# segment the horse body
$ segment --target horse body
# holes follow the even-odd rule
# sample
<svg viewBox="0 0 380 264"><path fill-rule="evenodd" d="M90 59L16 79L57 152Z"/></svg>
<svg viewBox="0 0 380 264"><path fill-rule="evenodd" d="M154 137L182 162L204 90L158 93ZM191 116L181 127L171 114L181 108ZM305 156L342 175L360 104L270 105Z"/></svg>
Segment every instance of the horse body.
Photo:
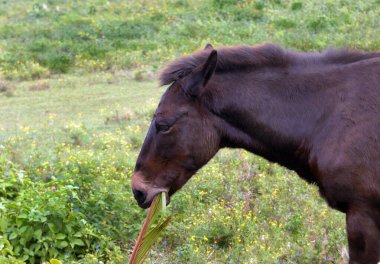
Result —
<svg viewBox="0 0 380 264"><path fill-rule="evenodd" d="M350 258L350 263L376 263L380 258L380 60L380 54L340 50L306 54L283 50L273 45L227 48L216 51L210 47L189 57L182 58L169 65L161 76L162 84L171 84L161 100L137 162L132 184L136 198L142 207L147 207L157 192L166 191L171 195L181 188L190 177L223 147L242 148L295 171L304 179L317 184L322 195L331 207L346 213Z"/></svg>

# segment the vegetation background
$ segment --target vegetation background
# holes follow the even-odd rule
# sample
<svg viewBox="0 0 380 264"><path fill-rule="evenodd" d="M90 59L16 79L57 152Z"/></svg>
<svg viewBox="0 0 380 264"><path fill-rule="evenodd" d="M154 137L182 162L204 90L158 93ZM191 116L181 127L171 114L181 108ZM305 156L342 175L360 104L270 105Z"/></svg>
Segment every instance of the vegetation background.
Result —
<svg viewBox="0 0 380 264"><path fill-rule="evenodd" d="M42 263L54 257L66 263L126 263L146 213L135 204L130 189L130 178L136 158L160 95L164 90L154 81L157 71L172 59L199 49L209 42L216 46L270 42L298 50L321 50L329 46L347 47L374 50L380 50L380 0L326 0L322 1L272 0L264 1L244 0L135 0L121 1L90 0L86 1L62 0L29 1L25 0L0 0L0 263ZM302 181L294 173L241 150L223 150L173 198L169 209L175 218L147 259L147 263L345 263L347 254L344 215L329 209L318 195L318 189Z"/></svg>

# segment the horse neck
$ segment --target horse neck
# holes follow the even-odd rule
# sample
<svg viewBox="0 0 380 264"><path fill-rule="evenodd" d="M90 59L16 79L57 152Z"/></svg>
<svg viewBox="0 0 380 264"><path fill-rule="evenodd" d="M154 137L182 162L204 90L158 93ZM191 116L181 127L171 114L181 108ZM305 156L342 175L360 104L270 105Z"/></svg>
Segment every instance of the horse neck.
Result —
<svg viewBox="0 0 380 264"><path fill-rule="evenodd" d="M324 91L328 85L329 80L323 80L320 72L310 69L307 73L299 69L290 72L285 69L264 69L251 73L239 73L217 74L211 86L213 90L212 111L220 118L219 126L222 140L221 147L240 147L291 168L291 164L284 163L299 163L299 159L307 159L308 145L317 128L318 121L322 119L327 108L325 104L329 101Z"/></svg>

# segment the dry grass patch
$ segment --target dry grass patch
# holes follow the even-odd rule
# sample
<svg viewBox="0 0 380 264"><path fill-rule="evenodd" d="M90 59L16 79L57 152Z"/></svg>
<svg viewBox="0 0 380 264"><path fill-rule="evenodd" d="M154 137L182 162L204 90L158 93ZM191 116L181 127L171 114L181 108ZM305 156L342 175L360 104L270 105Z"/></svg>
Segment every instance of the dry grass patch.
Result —
<svg viewBox="0 0 380 264"><path fill-rule="evenodd" d="M29 91L38 91L49 90L50 88L50 84L46 82L39 82L37 83L31 84L28 88Z"/></svg>
<svg viewBox="0 0 380 264"><path fill-rule="evenodd" d="M4 94L5 96L10 97L14 95L14 93L15 87L9 82L8 81L0 80L0 94Z"/></svg>

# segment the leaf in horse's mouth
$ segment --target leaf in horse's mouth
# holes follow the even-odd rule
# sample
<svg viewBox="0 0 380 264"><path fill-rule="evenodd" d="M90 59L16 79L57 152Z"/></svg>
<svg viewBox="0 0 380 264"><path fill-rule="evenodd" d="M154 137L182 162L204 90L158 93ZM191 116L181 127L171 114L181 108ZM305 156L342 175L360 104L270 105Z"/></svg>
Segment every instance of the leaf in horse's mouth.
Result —
<svg viewBox="0 0 380 264"><path fill-rule="evenodd" d="M164 215L166 210L166 192L162 192L155 196L149 209L141 230L133 250L128 264L142 264L155 241L157 240L160 234L169 223L171 219L171 215L165 219ZM155 227L151 228L153 223L158 223Z"/></svg>

